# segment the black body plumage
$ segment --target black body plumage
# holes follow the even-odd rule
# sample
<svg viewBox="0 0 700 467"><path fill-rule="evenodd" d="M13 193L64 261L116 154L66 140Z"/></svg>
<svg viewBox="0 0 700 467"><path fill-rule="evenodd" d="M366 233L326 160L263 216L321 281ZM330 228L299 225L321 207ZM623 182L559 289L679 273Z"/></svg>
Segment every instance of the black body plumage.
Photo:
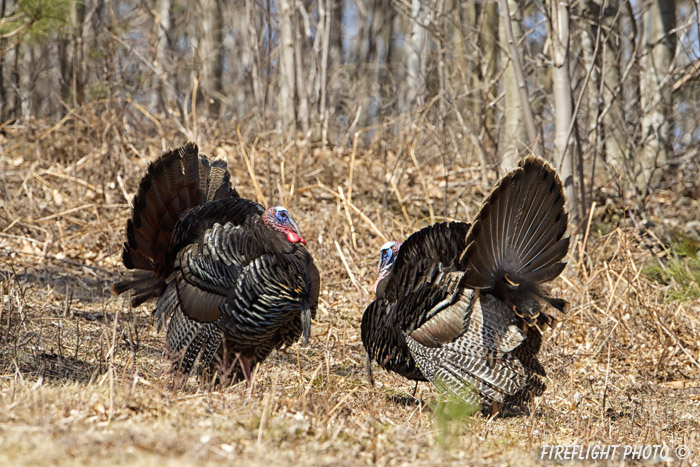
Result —
<svg viewBox="0 0 700 467"><path fill-rule="evenodd" d="M566 265L561 261L568 251L569 238L564 238L568 217L565 209L562 184L553 168L541 158L531 156L522 160L519 167L502 178L485 201L473 223L442 223L427 227L413 234L401 245L391 271L377 286L377 298L366 309L362 319L362 340L369 357L386 369L415 380L430 380L470 403L518 405L543 391L545 370L536 358L541 345L543 327L552 324L552 318L543 311L545 302L563 311L565 303L546 294L541 284L557 277Z"/></svg>
<svg viewBox="0 0 700 467"><path fill-rule="evenodd" d="M311 319L315 316L319 289L319 274L308 251L299 243L290 242L283 232L272 229L261 218L265 208L255 202L239 197L230 184L225 162L209 160L199 154L196 145L189 145L165 154L151 164L135 198L133 214L127 225L127 240L124 245L123 262L128 269L135 269L130 278L114 285L115 293L132 290L132 302L135 306L153 297L158 299L154 312L160 326L167 326L167 355L181 374L188 374L198 361L206 367L216 359L225 364L222 369L233 379L246 375L273 350L293 343L302 335L307 339Z"/></svg>

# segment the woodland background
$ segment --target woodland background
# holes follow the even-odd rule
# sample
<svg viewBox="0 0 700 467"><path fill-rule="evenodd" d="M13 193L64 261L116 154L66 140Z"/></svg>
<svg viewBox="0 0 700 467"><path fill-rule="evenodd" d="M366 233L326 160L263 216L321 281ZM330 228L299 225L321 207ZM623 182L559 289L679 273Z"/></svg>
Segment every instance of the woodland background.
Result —
<svg viewBox="0 0 700 467"><path fill-rule="evenodd" d="M700 374L700 21L698 0L465 1L445 0L197 0L0 0L0 401L0 461L14 463L180 463L233 461L242 463L365 464L537 463L542 444L661 444L690 446L691 459L699 459ZM463 408L443 399L428 385L419 385L415 400L411 383L379 370L374 388L366 382L359 324L374 279L379 245L446 218L470 221L497 178L532 150L553 162L565 180L573 241L566 271L552 286L572 306L548 334L542 359L549 372L548 391L533 404L530 416L498 419L464 418ZM295 346L263 363L252 387L209 388L193 377L183 388L175 388L162 357L163 339L144 306L134 309L108 292L111 282L121 277L120 248L132 198L148 161L187 141L196 141L204 153L227 160L239 193L265 204L286 204L303 232L323 276L321 305L308 347Z"/></svg>

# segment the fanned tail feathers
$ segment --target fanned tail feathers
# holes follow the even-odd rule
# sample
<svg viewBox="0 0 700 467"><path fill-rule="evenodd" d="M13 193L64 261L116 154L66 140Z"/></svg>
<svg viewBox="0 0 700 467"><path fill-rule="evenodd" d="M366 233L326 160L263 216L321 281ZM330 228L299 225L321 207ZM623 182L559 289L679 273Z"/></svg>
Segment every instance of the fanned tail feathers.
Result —
<svg viewBox="0 0 700 467"><path fill-rule="evenodd" d="M494 295L505 302L526 309L539 309L528 305L534 300L545 300L557 309L564 310L565 304L564 300L546 296L539 286L557 277L566 266L562 260L568 251L569 237L563 238L567 228L568 217L561 180L549 163L536 156L528 156L521 161L518 168L510 172L498 183L484 203L467 236L466 242L467 246L461 256L466 271L461 283L465 287L483 290ZM535 315L530 320L549 321L543 317Z"/></svg>
<svg viewBox="0 0 700 467"><path fill-rule="evenodd" d="M136 306L151 298L160 296L165 288L165 280L171 268L174 254L171 250L171 239L175 226L180 218L192 208L207 201L238 195L231 186L225 161L218 160L211 162L204 156L199 156L197 145L190 143L183 147L166 153L150 164L135 196L132 217L128 220L126 230L127 240L124 244L122 259L126 268L140 270L135 272L127 279L113 285L113 290L117 295L132 289L132 305Z"/></svg>

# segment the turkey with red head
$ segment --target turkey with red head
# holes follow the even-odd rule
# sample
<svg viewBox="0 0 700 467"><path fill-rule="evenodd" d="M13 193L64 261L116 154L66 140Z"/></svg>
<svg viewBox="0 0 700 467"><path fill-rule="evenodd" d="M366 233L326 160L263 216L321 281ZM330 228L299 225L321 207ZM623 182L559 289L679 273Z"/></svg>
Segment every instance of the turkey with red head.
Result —
<svg viewBox="0 0 700 467"><path fill-rule="evenodd" d="M244 378L250 380L252 370L275 349L293 344L301 336L308 342L311 322L316 313L320 281L318 272L299 229L285 208L277 206L266 209L259 204L241 197L231 185L226 163L220 160L212 161L199 153L196 145L190 144L165 154L150 164L136 194L132 216L128 221L122 259L126 268L134 271L129 278L114 285L115 294L131 291L131 303L136 306L152 298L157 298L154 313L160 327L167 324L166 354L179 374L188 375L198 361L203 368L219 362L219 375L234 381Z"/></svg>
<svg viewBox="0 0 700 467"><path fill-rule="evenodd" d="M569 238L564 238L568 221L562 184L552 166L539 157L529 156L499 181L485 201L473 223L449 222L429 226L413 234L404 243L390 242L382 247L377 281L374 287L377 297L366 309L362 317L361 336L366 350L370 380L372 359L384 368L416 381L428 380L469 403L492 411L504 404L509 407L522 407L532 396L542 394L544 369L537 358L544 330L554 319L544 311L547 304L561 311L566 307L563 300L550 297L541 285L555 279L566 265L562 261L568 250Z"/></svg>

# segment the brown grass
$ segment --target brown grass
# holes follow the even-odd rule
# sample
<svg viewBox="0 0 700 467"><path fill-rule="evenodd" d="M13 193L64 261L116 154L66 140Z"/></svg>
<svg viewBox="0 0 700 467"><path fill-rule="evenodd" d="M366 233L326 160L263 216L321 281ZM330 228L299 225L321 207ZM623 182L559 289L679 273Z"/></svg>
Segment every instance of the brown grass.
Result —
<svg viewBox="0 0 700 467"><path fill-rule="evenodd" d="M548 371L548 391L534 402L530 416L489 419L481 417L454 420L434 408L439 395L427 383L418 386L418 403L410 397L414 384L377 368L375 388L366 382L359 324L375 273L377 248L388 238L401 238L447 213L460 221L473 217L484 195L477 161L450 154L448 178L443 157L429 135L400 135L405 144L380 144L378 136L368 149L356 146L321 149L310 144L285 142L278 134L243 135L215 128L199 128L202 152L227 159L239 193L257 200L287 204L302 230L322 274L321 302L309 345L273 354L258 370L252 387L208 388L192 377L182 389L174 389L163 358L163 333L156 330L147 305L131 310L126 300L110 295L109 284L121 274L120 246L131 199L147 163L167 147L183 144L184 137L164 128L151 135L131 133L111 114L91 115L92 110L54 126L40 122L6 129L7 137L0 136L0 294L0 464L138 464L146 465L212 463L307 465L404 464L536 464L542 444L658 444L690 446L695 459L700 459L700 364L700 305L666 301L666 290L640 272L652 260L648 241L622 220L605 235L583 229L572 248L567 269L552 287L571 303L571 309L546 336L542 359ZM604 208L593 211L593 224L603 218ZM698 212L698 199L683 212Z"/></svg>

